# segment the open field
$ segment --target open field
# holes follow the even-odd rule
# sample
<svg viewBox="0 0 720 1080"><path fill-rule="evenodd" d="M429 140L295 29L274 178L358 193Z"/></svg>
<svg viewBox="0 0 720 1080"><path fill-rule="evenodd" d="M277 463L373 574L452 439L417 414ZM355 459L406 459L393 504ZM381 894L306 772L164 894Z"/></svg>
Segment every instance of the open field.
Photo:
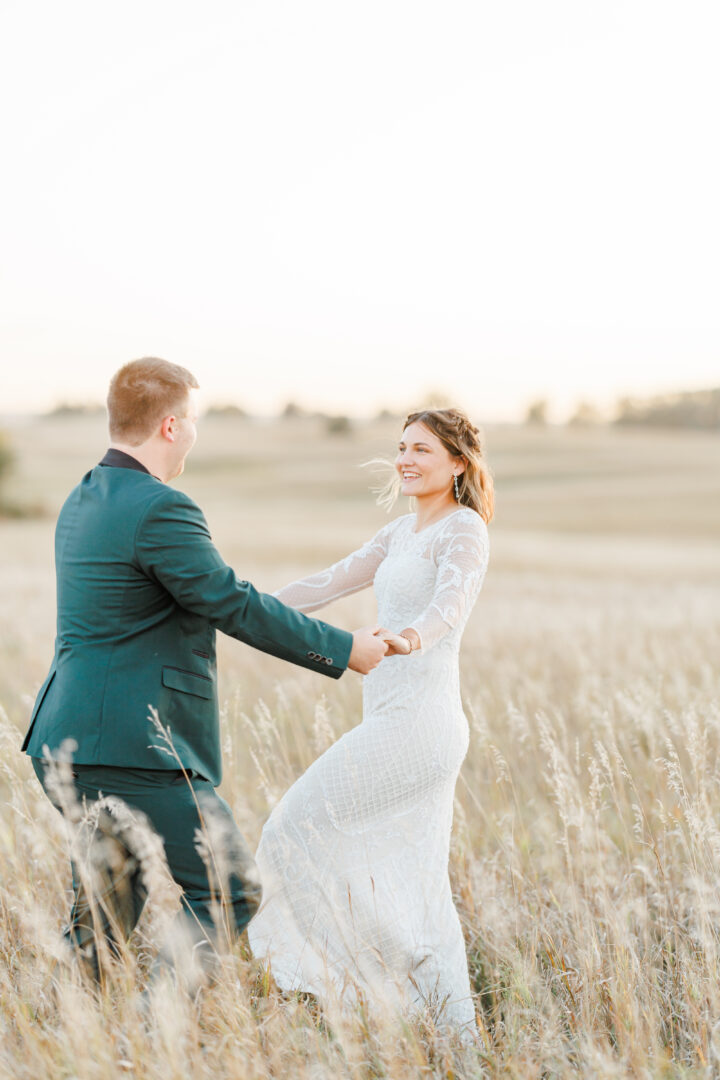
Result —
<svg viewBox="0 0 720 1080"><path fill-rule="evenodd" d="M456 1048L427 1031L367 1023L361 1014L326 1031L301 1002L286 1002L258 979L254 965L239 947L220 983L195 1006L181 996L142 1015L137 988L172 898L160 887L115 983L95 999L62 959L59 938L68 882L63 832L18 749L31 701L51 659L54 616L53 518L68 490L106 448L101 419L30 421L9 431L19 458L7 494L47 505L47 518L0 522L0 703L4 707L0 843L0 1077L313 1077L507 1076L512 1077L712 1077L720 1073L720 438L706 433L492 428L485 433L498 491L489 574L464 639L462 676L472 744L458 785L451 875L468 947L481 1035L477 1051ZM321 420L241 421L217 417L205 422L181 485L204 507L217 545L242 576L268 590L343 556L387 520L368 494L369 476L358 463L392 451L398 432L391 421L357 424L349 435L328 435ZM273 802L333 737L359 721L360 679L350 674L333 683L222 639L219 689L224 708L226 770L223 790L252 845ZM366 592L329 608L322 616L349 627L373 620L372 595Z"/></svg>

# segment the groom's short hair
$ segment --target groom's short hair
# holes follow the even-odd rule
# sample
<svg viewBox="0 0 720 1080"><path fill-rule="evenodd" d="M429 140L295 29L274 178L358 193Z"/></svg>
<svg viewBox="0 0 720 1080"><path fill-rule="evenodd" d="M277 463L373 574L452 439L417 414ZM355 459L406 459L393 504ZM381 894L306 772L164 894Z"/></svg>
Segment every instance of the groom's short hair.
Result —
<svg viewBox="0 0 720 1080"><path fill-rule="evenodd" d="M126 363L111 379L107 400L109 431L111 438L133 445L139 445L152 435L157 425L170 413L185 407L189 390L200 386L192 373L183 367L158 358L148 357Z"/></svg>

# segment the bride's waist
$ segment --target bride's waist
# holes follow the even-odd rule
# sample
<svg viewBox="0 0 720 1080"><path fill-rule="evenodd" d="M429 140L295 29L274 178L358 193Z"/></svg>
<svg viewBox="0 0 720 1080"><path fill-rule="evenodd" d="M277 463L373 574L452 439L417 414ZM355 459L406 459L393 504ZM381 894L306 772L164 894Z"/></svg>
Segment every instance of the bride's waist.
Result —
<svg viewBox="0 0 720 1080"><path fill-rule="evenodd" d="M414 678L421 677L426 673L441 673L457 674L459 670L459 646L445 639L426 651L414 650L409 655L397 655L385 658L372 673L392 671L394 675L402 677L406 673L411 673Z"/></svg>
<svg viewBox="0 0 720 1080"><path fill-rule="evenodd" d="M445 695L452 689L459 689L459 669L456 655L436 653L423 654L418 652L407 656L394 656L385 659L363 679L364 692L389 689L397 693L402 692L410 698L420 695L424 698Z"/></svg>

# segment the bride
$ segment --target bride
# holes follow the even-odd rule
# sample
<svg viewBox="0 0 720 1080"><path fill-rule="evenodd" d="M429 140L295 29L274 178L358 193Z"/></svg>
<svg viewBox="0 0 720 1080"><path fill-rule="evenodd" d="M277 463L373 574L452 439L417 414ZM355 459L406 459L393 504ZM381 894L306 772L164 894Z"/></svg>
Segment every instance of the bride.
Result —
<svg viewBox="0 0 720 1080"><path fill-rule="evenodd" d="M364 1000L371 1006L417 1012L429 1008L439 1026L474 1030L475 1019L463 938L447 875L455 782L468 745L468 727L460 698L458 656L462 632L482 584L488 560L487 526L493 515L493 488L477 430L459 409L413 412L406 420L395 465L394 492L415 497L416 512L394 519L363 547L324 571L286 586L275 595L305 614L373 584L389 656L363 680L363 722L340 738L288 790L265 824L256 858L263 888L263 903L248 929L254 956L267 962L281 990L313 992L322 1002Z"/></svg>

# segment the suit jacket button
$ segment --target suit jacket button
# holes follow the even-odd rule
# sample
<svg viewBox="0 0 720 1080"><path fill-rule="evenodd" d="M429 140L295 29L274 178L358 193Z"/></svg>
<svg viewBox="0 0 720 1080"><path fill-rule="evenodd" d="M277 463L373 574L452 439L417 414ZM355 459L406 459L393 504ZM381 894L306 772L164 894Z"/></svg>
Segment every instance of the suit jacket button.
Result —
<svg viewBox="0 0 720 1080"><path fill-rule="evenodd" d="M333 659L331 658L326 658L326 664L330 666L334 665L333 664Z"/></svg>
<svg viewBox="0 0 720 1080"><path fill-rule="evenodd" d="M307 651L307 657L313 660L317 659L317 657L315 653L311 651Z"/></svg>

